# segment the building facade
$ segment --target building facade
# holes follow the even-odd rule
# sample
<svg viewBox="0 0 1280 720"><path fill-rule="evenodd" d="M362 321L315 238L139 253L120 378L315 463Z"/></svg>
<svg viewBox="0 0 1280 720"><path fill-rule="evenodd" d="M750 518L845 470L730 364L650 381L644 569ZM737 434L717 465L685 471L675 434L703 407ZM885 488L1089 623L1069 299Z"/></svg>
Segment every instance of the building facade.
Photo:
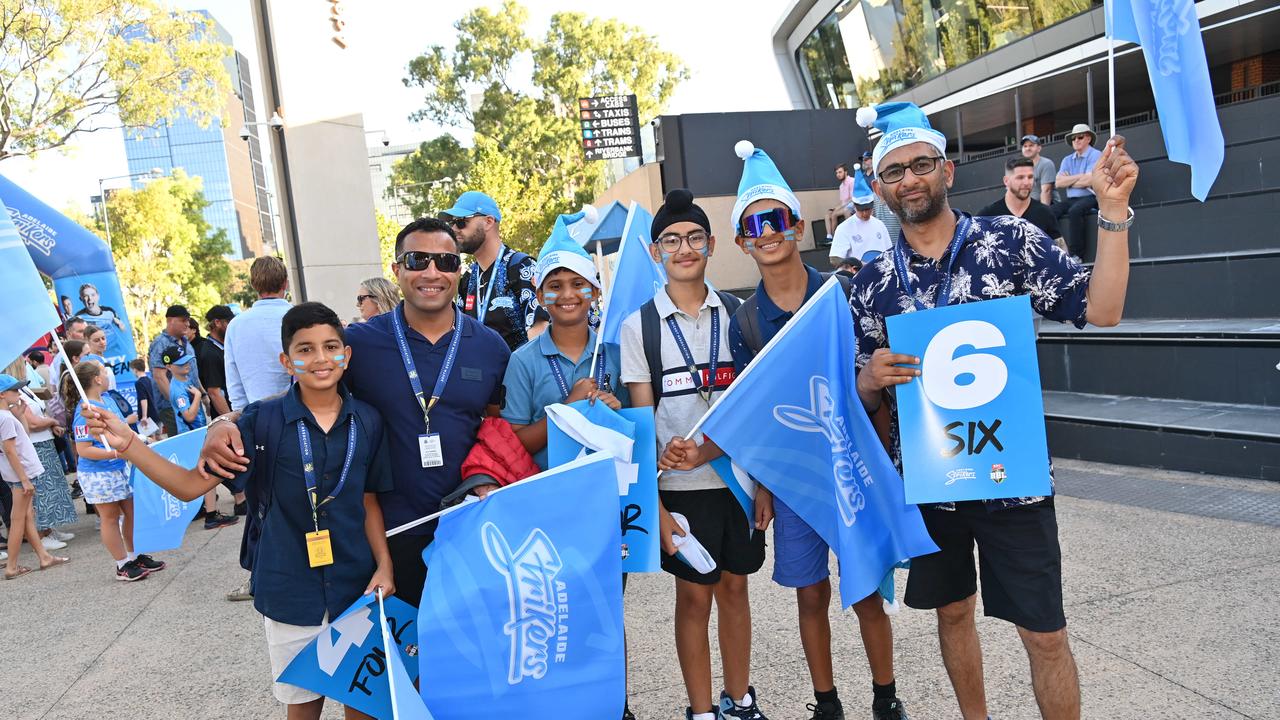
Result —
<svg viewBox="0 0 1280 720"><path fill-rule="evenodd" d="M180 167L187 175L201 178L205 198L209 203L203 215L214 229L224 229L231 245L230 258L239 259L277 253L277 248L261 145L255 132L245 141L238 136L243 124L258 122L249 62L238 50L227 58L226 66L232 87L220 119L203 127L189 118L181 117L149 128L125 130L124 143L130 173L147 173L156 167L167 174ZM232 37L213 19L213 31L224 44L232 47ZM135 187L144 181L136 178Z"/></svg>
<svg viewBox="0 0 1280 720"><path fill-rule="evenodd" d="M368 158L370 177L375 209L387 218L402 226L416 219L405 201L402 193L392 186L392 168L394 164L418 149L419 144L401 144L403 145L368 147Z"/></svg>

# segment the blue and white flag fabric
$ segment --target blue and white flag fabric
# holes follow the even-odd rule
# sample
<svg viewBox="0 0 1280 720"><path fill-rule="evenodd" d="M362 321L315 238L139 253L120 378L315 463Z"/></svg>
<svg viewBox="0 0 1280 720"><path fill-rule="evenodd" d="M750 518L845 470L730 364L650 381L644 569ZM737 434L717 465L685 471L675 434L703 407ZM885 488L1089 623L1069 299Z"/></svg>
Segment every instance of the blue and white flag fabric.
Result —
<svg viewBox="0 0 1280 720"><path fill-rule="evenodd" d="M649 248L651 241L649 234L653 216L633 201L631 205L622 237L616 265L607 292L604 314L598 334L600 343L619 345L621 328L626 318L655 296L666 283L665 273L660 265L653 260Z"/></svg>
<svg viewBox="0 0 1280 720"><path fill-rule="evenodd" d="M1224 160L1224 140L1217 113L1199 21L1194 0L1106 0L1107 35L1113 39L1132 42L1142 47L1168 157L1172 160L1191 166L1192 194L1203 203L1217 177Z"/></svg>
<svg viewBox="0 0 1280 720"><path fill-rule="evenodd" d="M896 388L907 502L920 503L1042 496L1052 494L1041 388L1035 344L1035 331L1029 296L1025 295L898 314L887 318L889 340L893 351L921 358L921 376Z"/></svg>
<svg viewBox="0 0 1280 720"><path fill-rule="evenodd" d="M146 553L174 550L180 546L191 522L204 501L199 497L190 501L181 501L148 478L136 466L131 466L131 481L134 504L134 524L133 539L135 552ZM150 449L187 470L196 467L207 428L199 428L153 444Z"/></svg>
<svg viewBox="0 0 1280 720"><path fill-rule="evenodd" d="M387 661L387 678L392 720L434 720L414 685L414 679L408 672L401 652L386 652L387 648L398 645L396 641L397 633L392 627L391 617L385 606L389 603L382 595L382 589L377 590L379 623L382 645ZM412 612L411 606L400 602ZM397 628L402 632L408 628Z"/></svg>
<svg viewBox="0 0 1280 720"><path fill-rule="evenodd" d="M618 481L623 550L623 571L629 573L660 572L659 509L657 479L657 445L654 413L651 408L626 408L615 412L600 402L579 401L569 405L558 404L547 407L548 466L555 467L594 452L603 452L614 457Z"/></svg>
<svg viewBox="0 0 1280 720"><path fill-rule="evenodd" d="M373 593L360 597L297 655L276 680L310 690L374 717L389 720L395 717L388 678L388 658L379 625L384 621ZM384 602L388 635L395 644L410 685L417 678L419 664L418 655L417 609L393 596ZM406 714L402 705L400 717L418 718L431 716Z"/></svg>
<svg viewBox="0 0 1280 720"><path fill-rule="evenodd" d="M422 556L429 569L419 615L421 694L438 720L488 720L492 718L555 718L559 720L597 720L621 716L625 700L625 675L618 498L613 459L598 452L492 492L484 500L461 505L441 516L434 540Z"/></svg>
<svg viewBox="0 0 1280 720"><path fill-rule="evenodd" d="M891 568L902 560L938 551L927 532L917 507L905 503L901 479L872 427L856 391L854 326L844 293L834 276L811 298L755 358L701 420L700 427L740 466L765 486L816 531L840 558L840 590L842 606L847 607L875 593Z"/></svg>
<svg viewBox="0 0 1280 720"><path fill-rule="evenodd" d="M25 244L11 219L8 209L0 203L0 307L4 308L5 318L4 327L0 335L0 358L15 358L25 352L36 340L56 327L60 321L51 299Z"/></svg>

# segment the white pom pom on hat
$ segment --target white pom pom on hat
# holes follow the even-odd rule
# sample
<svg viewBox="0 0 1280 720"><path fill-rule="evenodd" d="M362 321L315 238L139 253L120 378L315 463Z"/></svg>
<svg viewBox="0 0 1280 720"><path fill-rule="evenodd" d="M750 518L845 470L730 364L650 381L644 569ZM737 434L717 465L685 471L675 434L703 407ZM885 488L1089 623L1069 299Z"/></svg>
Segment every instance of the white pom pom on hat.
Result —
<svg viewBox="0 0 1280 720"><path fill-rule="evenodd" d="M855 163L853 167L854 170L860 170L863 168L862 167L861 163Z"/></svg>
<svg viewBox="0 0 1280 720"><path fill-rule="evenodd" d="M878 117L878 113L874 107L868 106L859 108L856 113L856 121L859 126L866 128L871 128Z"/></svg>
<svg viewBox="0 0 1280 720"><path fill-rule="evenodd" d="M582 206L583 219L589 224L594 225L599 222L599 212L595 206L588 204Z"/></svg>
<svg viewBox="0 0 1280 720"><path fill-rule="evenodd" d="M755 146L748 140L740 140L735 144L734 149L736 155L740 158L744 160L751 156L755 150Z"/></svg>

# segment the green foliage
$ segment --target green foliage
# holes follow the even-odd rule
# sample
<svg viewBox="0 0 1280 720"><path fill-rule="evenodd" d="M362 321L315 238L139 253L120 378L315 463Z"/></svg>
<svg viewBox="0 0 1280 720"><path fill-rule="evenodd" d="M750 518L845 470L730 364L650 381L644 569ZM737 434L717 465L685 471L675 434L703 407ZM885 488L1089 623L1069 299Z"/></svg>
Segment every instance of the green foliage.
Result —
<svg viewBox="0 0 1280 720"><path fill-rule="evenodd" d="M152 181L139 190L125 189L112 192L107 202L112 252L137 346L144 349L163 324L163 311L171 304L182 303L198 314L219 303L231 292L234 281L231 266L223 256L231 250L223 229L214 232L201 214L208 203L203 197L200 178L193 178L178 170L172 176ZM87 222L87 217L79 220L105 239L106 234L100 218Z"/></svg>
<svg viewBox="0 0 1280 720"><path fill-rule="evenodd" d="M184 113L206 126L223 111L231 85L223 60L231 53L212 33L210 20L196 13L175 11L159 0L0 0L0 149L0 160L62 147L77 133L91 131L114 122L113 113L127 126L149 126Z"/></svg>
<svg viewBox="0 0 1280 720"><path fill-rule="evenodd" d="M556 12L541 40L525 35L528 11L513 0L507 0L498 11L479 7L455 22L458 39L452 51L435 45L410 62L405 84L424 89L423 107L412 118L474 130L475 144L467 153L445 136L432 141L396 165L393 177L402 185L462 176L465 181L451 186L422 184L400 188L417 214L425 216L446 208L454 196L467 189L482 190L495 198L503 212L502 235L508 244L534 254L548 236L556 215L577 209L604 189L604 163L583 160L577 98L613 94L636 94L642 123L661 113L678 84L690 76L681 61L638 28L614 20L592 18L578 12ZM512 78L512 72L527 56L531 70L527 77Z"/></svg>
<svg viewBox="0 0 1280 720"><path fill-rule="evenodd" d="M375 210L375 218L380 247L380 253L382 272L385 277L393 283L398 282L391 268L394 261L394 252L395 238L401 228L396 222L384 215L381 211Z"/></svg>

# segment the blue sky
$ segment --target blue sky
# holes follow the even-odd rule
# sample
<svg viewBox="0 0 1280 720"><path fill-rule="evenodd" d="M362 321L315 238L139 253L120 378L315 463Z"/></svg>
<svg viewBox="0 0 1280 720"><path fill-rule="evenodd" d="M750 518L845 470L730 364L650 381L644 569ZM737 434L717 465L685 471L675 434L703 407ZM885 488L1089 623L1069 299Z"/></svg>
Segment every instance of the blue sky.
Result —
<svg viewBox="0 0 1280 720"><path fill-rule="evenodd" d="M749 4L725 1L651 0L629 4L593 3L577 0L525 0L530 13L529 32L541 36L554 12L567 10L616 19L636 25L655 35L663 46L681 56L694 76L677 90L668 111L675 114L685 113L788 109L787 96L771 48L770 32L788 4L788 0L757 0ZM470 8L480 6L498 7L500 3L459 2L451 16L442 16L439 3L382 1L386 23L378 29L379 43L362 56L367 83L357 90L367 129L386 129L392 144L413 143L434 137L445 129L410 121L407 116L420 106L420 93L402 84L406 63L430 44L453 46L453 22ZM7 160L0 164L1 172L59 210L72 204L87 209L89 196L97 193L97 179L127 173L120 130L106 129L82 137L66 154L46 153L34 161ZM206 9L225 26L254 66L254 83L260 85L248 0L179 0L175 4L186 9ZM126 184L121 180L107 186Z"/></svg>

